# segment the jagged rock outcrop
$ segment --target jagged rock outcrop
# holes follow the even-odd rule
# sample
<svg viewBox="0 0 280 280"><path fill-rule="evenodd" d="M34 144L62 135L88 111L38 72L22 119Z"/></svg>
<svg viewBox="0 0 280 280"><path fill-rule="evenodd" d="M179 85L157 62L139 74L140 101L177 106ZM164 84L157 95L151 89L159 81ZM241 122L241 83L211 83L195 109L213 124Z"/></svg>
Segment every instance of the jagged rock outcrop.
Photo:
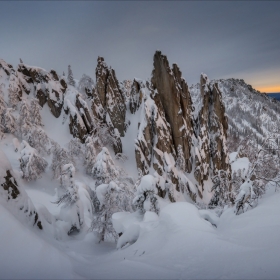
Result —
<svg viewBox="0 0 280 280"><path fill-rule="evenodd" d="M0 150L1 163L0 170L0 201L1 199L4 206L5 206L17 216L21 219L25 219L28 224L35 226L41 230L43 229L42 223L38 213L26 193L24 189L20 188L17 182L13 173L12 168L9 162L4 153Z"/></svg>
<svg viewBox="0 0 280 280"><path fill-rule="evenodd" d="M86 102L85 102L80 94L79 93L76 97L76 104L75 104L79 112L82 119L87 130L88 135L89 134L92 132L93 128L93 120L91 116L90 111Z"/></svg>
<svg viewBox="0 0 280 280"><path fill-rule="evenodd" d="M194 174L203 191L203 182L214 176L217 175L218 170L223 170L227 171L230 177L230 168L226 143L228 124L227 118L225 114L225 108L222 100L222 96L217 83L211 85L209 80L205 74L201 74L200 84L202 103L201 109L199 113L197 122L198 124L198 135L199 151L196 158L196 169Z"/></svg>
<svg viewBox="0 0 280 280"><path fill-rule="evenodd" d="M200 80L200 91L202 102L201 109L199 113L197 122L198 138L198 149L195 155L195 161L196 167L194 175L200 186L202 186L201 192L203 189L203 182L207 180L209 176L210 162L210 150L209 127L209 108L210 104L211 92L210 85L207 83L209 82L206 75L201 75Z"/></svg>
<svg viewBox="0 0 280 280"><path fill-rule="evenodd" d="M64 104L64 109L66 114L69 114L69 126L70 132L73 136L75 138L79 138L83 144L85 142L88 132L87 128L84 121L76 107L73 105L69 99L67 99L66 102L66 104ZM85 117L86 117L85 113L84 116Z"/></svg>
<svg viewBox="0 0 280 280"><path fill-rule="evenodd" d="M29 95L31 91L38 98L39 104L43 107L47 103L53 115L57 118L60 116L62 110L63 104L63 96L66 90L67 86L66 82L62 77L60 80L57 74L53 69L49 73L41 68L28 66L22 63L18 65L18 70L17 70L21 86L24 91Z"/></svg>
<svg viewBox="0 0 280 280"><path fill-rule="evenodd" d="M202 200L204 190L204 182L209 180L210 184L212 177L216 175L218 170L226 170L230 176L226 143L227 120L221 95L217 85L211 86L205 74L201 78L201 109L194 121L194 109L188 87L176 63L170 68L166 57L157 51L154 57L154 67L151 84L141 82L134 80L132 87L129 105L132 114L142 109L142 120L139 125L139 130L135 145L137 167L143 174L154 173L158 180L159 195L163 197L168 193L171 201L175 201L174 190L181 191L186 190L192 199L196 201L196 193ZM194 178L191 183L186 177L187 173L193 174Z"/></svg>
<svg viewBox="0 0 280 280"><path fill-rule="evenodd" d="M160 51L157 51L154 56L154 69L152 75L152 82L154 89L156 89L159 95L167 119L170 124L172 132L172 136L177 154L179 146L182 147L186 163L186 168L187 172L192 172L192 158L191 151L193 132L193 123L191 111L192 111L192 103L187 84L183 78L178 66L174 63L172 70L169 66L166 56L162 55Z"/></svg>
<svg viewBox="0 0 280 280"><path fill-rule="evenodd" d="M141 80L134 79L131 88L130 96L129 100L129 104L130 112L133 114L138 110L142 102L143 97L143 93L140 89L145 87L145 86Z"/></svg>
<svg viewBox="0 0 280 280"><path fill-rule="evenodd" d="M222 95L219 89L218 84L214 83L212 90L210 113L211 111L210 118L210 122L211 144L211 150L213 174L216 175L218 170L229 170L230 168L227 148L226 141L227 136L228 122L227 118L225 114L225 109L224 105L222 101ZM231 172L228 173L231 174Z"/></svg>
<svg viewBox="0 0 280 280"><path fill-rule="evenodd" d="M96 70L96 91L99 97L99 99L105 111L109 116L114 128L117 128L121 136L124 136L125 130L125 120L126 110L125 101L120 89L118 81L116 77L115 72L112 68L108 67L104 61L104 58L98 56L98 62Z"/></svg>
<svg viewBox="0 0 280 280"><path fill-rule="evenodd" d="M28 91L28 86L26 82L22 79L18 75L17 71L13 68L13 66L5 62L4 60L0 59L0 73L1 77L6 75L6 79L9 81L7 90L8 90L10 96L12 96L12 104L9 105L15 106L21 99L23 89L27 89L25 90ZM5 84L1 84L1 87L5 87Z"/></svg>

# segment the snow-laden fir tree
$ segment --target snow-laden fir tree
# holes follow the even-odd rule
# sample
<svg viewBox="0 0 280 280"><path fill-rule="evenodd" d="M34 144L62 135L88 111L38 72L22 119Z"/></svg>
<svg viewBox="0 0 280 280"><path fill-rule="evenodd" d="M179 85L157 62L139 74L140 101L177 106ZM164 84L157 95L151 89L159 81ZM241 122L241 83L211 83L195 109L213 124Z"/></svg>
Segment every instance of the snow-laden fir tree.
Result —
<svg viewBox="0 0 280 280"><path fill-rule="evenodd" d="M75 86L75 83L72 70L70 65L68 65L68 72L67 81L69 85L74 86Z"/></svg>
<svg viewBox="0 0 280 280"><path fill-rule="evenodd" d="M159 214L160 209L157 196L157 191L155 179L152 175L146 175L141 178L141 180L140 184L137 188L137 192L133 202L134 207L142 214L143 214L147 211L151 211L157 213L155 214Z"/></svg>
<svg viewBox="0 0 280 280"><path fill-rule="evenodd" d="M65 221L68 225L67 230L68 235L74 232L79 232L84 222L83 210L83 206L80 199L78 192L78 187L74 179L75 169L73 164L66 164L61 167L61 173L60 180L65 192L60 196L56 202L59 206L61 204L63 205L60 212L60 218Z"/></svg>
<svg viewBox="0 0 280 280"><path fill-rule="evenodd" d="M42 119L40 112L40 111L42 108L39 104L38 100L36 99L32 99L30 104L31 112L31 119L32 123L38 126L43 126Z"/></svg>
<svg viewBox="0 0 280 280"><path fill-rule="evenodd" d="M12 74L10 78L10 82L8 91L9 101L9 105L14 108L16 107L20 100L19 95L19 89L17 84L16 83L15 79L16 79L14 75Z"/></svg>
<svg viewBox="0 0 280 280"><path fill-rule="evenodd" d="M0 85L0 115L2 116L4 112L5 111L7 106L4 100L3 91L2 92L2 88Z"/></svg>
<svg viewBox="0 0 280 280"><path fill-rule="evenodd" d="M95 145L96 141L96 137L95 137L91 135L87 137L85 143L85 158L84 163L86 168L86 172L91 175L93 167L95 162L96 156L96 149Z"/></svg>
<svg viewBox="0 0 280 280"><path fill-rule="evenodd" d="M112 216L114 213L122 211L122 210L119 204L120 200L118 196L120 191L120 189L115 182L112 181L108 184L103 184L99 185L96 189L96 194L99 204L97 212L92 222L91 230L99 234L99 242L105 240L105 238L112 238L116 241L118 237L116 232L114 229L112 222Z"/></svg>
<svg viewBox="0 0 280 280"><path fill-rule="evenodd" d="M48 166L47 161L38 154L37 150L29 146L27 142L23 140L21 146L22 144L22 149L20 154L21 156L19 160L20 160L20 167L22 171L22 177L28 181L35 180L41 177L41 174L46 170L44 169Z"/></svg>
<svg viewBox="0 0 280 280"><path fill-rule="evenodd" d="M249 179L247 179L240 187L239 192L235 200L235 211L236 215L243 213L247 210L249 206L251 207L255 207L257 202L256 198L256 194L254 193L253 186L253 182Z"/></svg>
<svg viewBox="0 0 280 280"><path fill-rule="evenodd" d="M1 86L0 87L0 140L3 136L4 131L5 133L5 127L3 121L4 113L6 110L6 106L3 95L1 94L3 94Z"/></svg>
<svg viewBox="0 0 280 280"><path fill-rule="evenodd" d="M66 164L73 164L71 157L67 151L58 144L59 143L54 142L52 148L52 155L53 153L51 168L52 169L54 174L54 178L59 179L62 173L63 167Z"/></svg>
<svg viewBox="0 0 280 280"><path fill-rule="evenodd" d="M60 182L60 185L65 189L70 186L74 184L73 178L74 178L75 171L76 171L74 166L72 166L74 165L70 163L68 164L63 165L61 169L61 173L59 178Z"/></svg>
<svg viewBox="0 0 280 280"><path fill-rule="evenodd" d="M46 153L49 155L51 152L51 143L50 139L47 135L45 131L40 127L36 126L32 126L32 127L26 138L30 146L34 148L41 154Z"/></svg>
<svg viewBox="0 0 280 280"><path fill-rule="evenodd" d="M93 166L92 170L92 174L93 176L96 180L96 186L100 185L100 184L104 183L108 184L110 181L114 181L118 177L119 173L113 161L108 149L105 147L103 147L100 153L97 155L96 160Z"/></svg>
<svg viewBox="0 0 280 280"><path fill-rule="evenodd" d="M22 138L26 137L31 130L32 126L32 121L30 113L30 108L26 100L23 99L21 102L19 116L18 124L19 130L19 136Z"/></svg>
<svg viewBox="0 0 280 280"><path fill-rule="evenodd" d="M231 193L231 186L229 178L227 171L223 170L218 170L218 171L217 175L212 178L213 184L211 191L214 192L214 193L209 203L209 207L212 208L218 207L222 208L226 205L231 205L234 201L234 200Z"/></svg>
<svg viewBox="0 0 280 280"><path fill-rule="evenodd" d="M180 170L184 172L186 171L186 167L184 155L183 150L181 145L178 145L177 152L176 167Z"/></svg>
<svg viewBox="0 0 280 280"><path fill-rule="evenodd" d="M80 139L76 138L73 139L72 138L68 144L68 148L69 154L72 159L80 157L84 157L84 147L81 142Z"/></svg>
<svg viewBox="0 0 280 280"><path fill-rule="evenodd" d="M85 74L84 73L81 79L80 79L78 88L80 92L84 93L88 96L91 97L92 95L92 91L94 87L94 82L92 78Z"/></svg>
<svg viewBox="0 0 280 280"><path fill-rule="evenodd" d="M17 127L17 123L16 119L12 113L15 110L11 108L6 108L6 109L3 116L2 121L3 126L5 134L6 133L13 133L15 132Z"/></svg>

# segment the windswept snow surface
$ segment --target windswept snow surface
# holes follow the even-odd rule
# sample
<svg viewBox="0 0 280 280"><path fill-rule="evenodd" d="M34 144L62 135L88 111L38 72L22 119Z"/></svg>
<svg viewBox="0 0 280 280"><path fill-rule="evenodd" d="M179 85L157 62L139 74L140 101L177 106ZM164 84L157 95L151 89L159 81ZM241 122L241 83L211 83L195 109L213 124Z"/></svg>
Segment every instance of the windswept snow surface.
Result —
<svg viewBox="0 0 280 280"><path fill-rule="evenodd" d="M138 240L130 246L125 246L117 251L115 244L107 242L99 244L93 233L89 232L58 241L46 237L38 230L27 228L22 224L4 208L0 206L1 213L0 218L1 225L0 230L0 278L57 278L132 279L189 279L245 279L279 279L280 271L279 263L280 255L279 243L280 239L280 221L279 217L280 209L280 193L276 193L271 189L260 201L257 207L243 214L236 216L231 209L226 210L217 222L217 228L213 227L209 222L203 219L206 210L200 211L192 204L185 202L170 204L163 208L158 219L145 219L139 223L140 233Z"/></svg>
<svg viewBox="0 0 280 280"><path fill-rule="evenodd" d="M95 235L87 230L90 225L90 219L85 219L86 224L84 228L79 234L71 236L58 235L57 239L46 231L40 231L36 228L29 227L20 221L0 204L0 279L28 278L61 279L81 278L100 279L224 279L279 279L280 273L279 261L280 257L280 221L279 217L280 209L280 193L271 188L259 202L257 207L237 216L233 213L233 209L226 210L219 219L212 210L199 210L193 205L187 202L180 202L172 204L166 204L162 209L158 219L148 213L143 216L136 216L130 221L135 224L125 236L133 245L126 244L122 249L116 249L116 243L104 242L99 243ZM40 210L45 206L52 216L58 215L60 208L52 202L57 199L55 192L58 182L51 179L51 172L46 172L41 179L27 185L20 177L18 157L19 153L14 151L13 137L8 135L1 142L1 148L8 157L18 181L25 189L36 209ZM91 178L77 172L78 179L89 185L94 184ZM246 166L245 162L238 166ZM127 215L124 211L123 218Z"/></svg>

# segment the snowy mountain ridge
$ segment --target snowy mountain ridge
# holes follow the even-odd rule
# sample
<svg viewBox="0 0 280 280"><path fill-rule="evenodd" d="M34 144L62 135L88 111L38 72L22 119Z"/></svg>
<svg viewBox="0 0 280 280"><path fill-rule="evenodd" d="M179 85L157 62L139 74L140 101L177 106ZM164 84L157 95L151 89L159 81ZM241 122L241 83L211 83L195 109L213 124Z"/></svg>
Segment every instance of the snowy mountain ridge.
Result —
<svg viewBox="0 0 280 280"><path fill-rule="evenodd" d="M260 202L260 206L273 202L273 212L279 208L275 203L278 194L272 195L275 184L260 180L258 176L263 166L253 161L251 150L246 150L251 142L241 143L250 134L259 147L269 135L276 134L279 120L278 102L254 90L242 80L234 79L211 81L202 73L199 84L189 87L176 64L170 66L166 56L156 51L151 80L139 80L118 82L115 71L105 63L104 58L98 57L96 71L96 83L85 74L77 84L69 65L68 77L58 75L55 70L50 71L20 63L17 69L0 59L0 101L1 129L0 200L3 213L7 210L24 225L8 222L9 226L23 230L27 236L25 225L35 234L37 244L41 238L58 248L73 260L61 255L63 267L67 267L65 273L56 268L51 275L55 278L75 277L98 278L111 278L117 276L113 272L118 266L129 269L126 275L122 270L117 273L118 277L134 278L131 261L135 259L141 278L207 277L206 271L199 272L196 266L191 270L191 255L198 257L196 245L203 250L209 246L209 240L214 237L213 246L203 254L209 257L215 245L220 246L222 237L228 249L217 250L220 258L229 250L233 250L240 256L238 242L251 242L243 234L235 233L233 223L246 228L242 215L253 220L260 207L254 208L263 194L267 199ZM239 261L237 265L241 270L240 275L230 266L225 273L210 272L211 277L265 276L265 272L252 273ZM3 264L4 277L19 277L15 272L9 271L10 265L4 260ZM168 250L179 256L174 263L169 263ZM278 267L272 260L270 276L275 277ZM110 269L106 274L106 266L99 264L103 257L108 260ZM267 246L258 234L255 240L267 251ZM39 271L34 269L34 275L25 271L24 276L37 278ZM163 259L163 265L156 260L155 252L160 252ZM112 251L111 241L117 241L117 251ZM96 261L95 272L89 268L91 261ZM5 255L12 257L9 247L5 246ZM246 230L252 235L257 224ZM148 261L159 267L165 272L148 265ZM276 234L280 224L273 220L269 227L276 223ZM276 172L270 172L269 178L275 179ZM128 256L129 265L120 262ZM276 159L271 154L268 160L273 163ZM266 262L264 258L258 258L256 263ZM74 274L69 273L69 267L74 267ZM230 246L230 238L238 240ZM189 264L179 261L187 257ZM212 265L217 268L219 263L213 260ZM277 239L277 234L271 236L274 243ZM265 228L264 235L269 236L269 230ZM2 231L3 241L8 232ZM181 247L181 243L188 248L185 252ZM187 244L186 235L193 244ZM138 257L146 259L143 265ZM227 261L233 261L236 257L229 257ZM245 253L252 256L251 249ZM142 271L146 265L147 275ZM104 246L96 244L105 241ZM265 215L270 215L264 208ZM266 187L269 192L264 195ZM3 223L8 221L2 217ZM43 277L48 277L45 271Z"/></svg>

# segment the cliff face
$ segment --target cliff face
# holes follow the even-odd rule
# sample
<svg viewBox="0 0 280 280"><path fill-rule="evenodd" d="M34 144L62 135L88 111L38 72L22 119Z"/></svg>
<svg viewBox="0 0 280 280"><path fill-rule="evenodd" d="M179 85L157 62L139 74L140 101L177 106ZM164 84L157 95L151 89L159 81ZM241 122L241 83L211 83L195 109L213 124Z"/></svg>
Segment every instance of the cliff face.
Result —
<svg viewBox="0 0 280 280"><path fill-rule="evenodd" d="M222 100L222 96L217 84L210 84L208 77L203 73L200 78L200 90L202 105L196 121L197 124L198 144L199 155L196 156L196 167L194 175L201 187L201 193L203 190L204 181L205 181L214 176L217 175L218 170L223 170L227 171L230 177L230 169L226 142L228 123L225 113L225 108Z"/></svg>
<svg viewBox="0 0 280 280"><path fill-rule="evenodd" d="M157 91L167 119L171 127L173 141L177 154L179 146L183 148L184 157L186 161L186 171L190 173L192 170L192 160L191 149L193 133L193 123L191 111L192 104L189 91L188 90L188 86L182 76L178 66L174 63L172 70L169 66L167 58L158 51L154 54L154 69L152 75L152 82L153 86Z"/></svg>
<svg viewBox="0 0 280 280"><path fill-rule="evenodd" d="M118 81L115 74L115 71L107 66L102 57L98 57L98 62L96 70L96 91L99 97L99 99L105 111L109 116L113 125L119 132L121 136L124 136L125 130L125 118L126 110L125 101L121 92Z"/></svg>
<svg viewBox="0 0 280 280"><path fill-rule="evenodd" d="M53 115L57 118L60 116L63 105L64 94L67 88L67 84L63 78L59 79L57 74L53 69L49 73L43 69L35 67L31 67L21 63L19 64L17 72L22 86L22 90L29 94L32 90L35 96L39 99L39 104L43 107L45 103L47 103Z"/></svg>
<svg viewBox="0 0 280 280"><path fill-rule="evenodd" d="M164 197L169 191L171 200L175 200L174 191L181 191L185 189L195 201L197 195L203 200L204 183L216 175L218 170L226 170L230 174L226 142L227 120L221 94L217 84L211 87L206 75L201 75L201 92L202 106L197 118L194 118L192 101L188 87L176 63L170 69L167 57L156 51L154 58L154 68L152 75L151 83L142 84L136 81L133 82L130 101L130 109L133 114L138 108L144 112L140 123L136 146L136 160L138 169L144 174L153 173L158 179L159 194ZM192 184L187 181L185 177L193 177Z"/></svg>
<svg viewBox="0 0 280 280"><path fill-rule="evenodd" d="M199 97L193 97L193 103L188 86L178 66L174 64L170 67L166 56L157 51L154 56L153 70L151 80L147 81L136 79L119 83L114 70L106 65L102 57L98 57L96 71L96 84L91 93L81 94L75 87L68 85L53 69L49 72L40 68L19 64L17 71L10 65L0 59L0 72L7 76L10 90L13 94L14 102L19 102L23 93L37 97L41 106L48 105L52 114L57 118L61 115L62 110L68 116L70 133L84 143L88 136L94 134L99 136L104 145L110 144L113 148L115 153L122 153L123 149L121 138L125 135L130 119L126 120L126 114L136 115L138 119L138 133L136 139L131 139L135 144L135 159L139 173L143 175L152 174L157 180L157 185L160 197L168 196L171 201L176 201L176 192L186 192L195 201L198 197L203 200L211 188L211 178L217 174L218 170L226 170L230 177L230 170L226 142L228 123L222 98L218 84L210 82L205 74L201 74L200 89L197 93ZM195 109L198 100L200 100L199 109Z"/></svg>

